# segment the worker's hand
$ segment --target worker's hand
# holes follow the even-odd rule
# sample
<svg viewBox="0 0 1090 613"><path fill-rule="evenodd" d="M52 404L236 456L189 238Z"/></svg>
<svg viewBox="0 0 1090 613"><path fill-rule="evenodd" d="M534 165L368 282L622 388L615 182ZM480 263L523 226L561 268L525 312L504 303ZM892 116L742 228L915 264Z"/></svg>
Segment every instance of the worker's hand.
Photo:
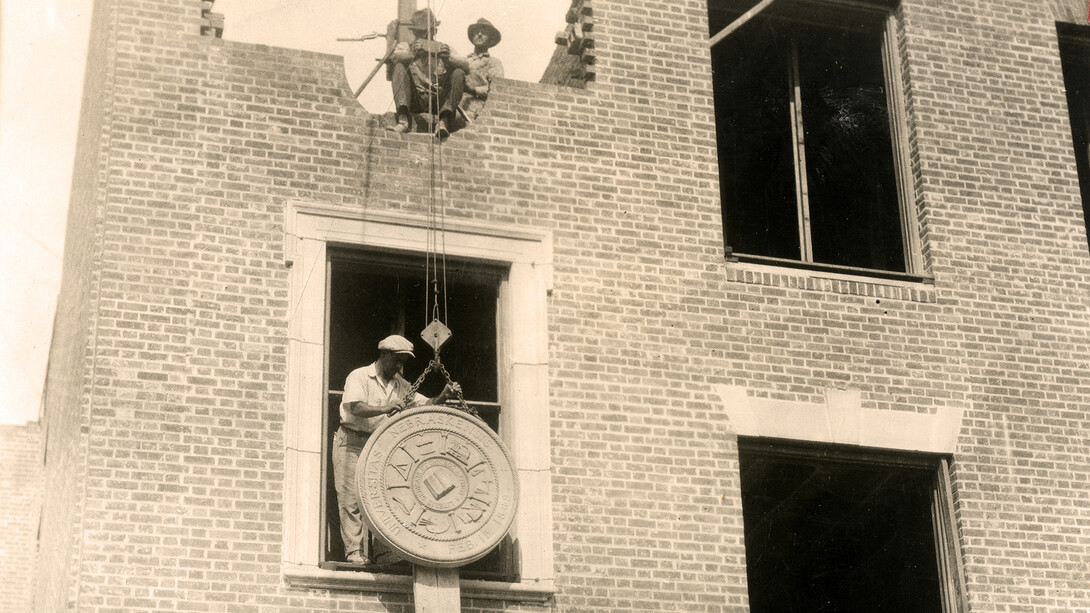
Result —
<svg viewBox="0 0 1090 613"><path fill-rule="evenodd" d="M441 57L450 55L450 50L449 45L441 42L438 46L437 55Z"/></svg>
<svg viewBox="0 0 1090 613"><path fill-rule="evenodd" d="M461 392L460 384L453 382L447 384L444 389L441 395L444 400L449 398L458 396Z"/></svg>
<svg viewBox="0 0 1090 613"><path fill-rule="evenodd" d="M424 40L418 39L413 41L410 45L410 50L415 54L419 54L424 48Z"/></svg>

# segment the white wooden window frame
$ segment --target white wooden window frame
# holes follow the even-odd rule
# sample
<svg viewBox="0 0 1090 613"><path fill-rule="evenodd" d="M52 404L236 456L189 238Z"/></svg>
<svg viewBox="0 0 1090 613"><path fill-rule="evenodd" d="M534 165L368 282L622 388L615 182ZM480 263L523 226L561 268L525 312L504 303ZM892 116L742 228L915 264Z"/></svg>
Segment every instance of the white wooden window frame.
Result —
<svg viewBox="0 0 1090 613"><path fill-rule="evenodd" d="M322 413L327 402L324 384L327 248L333 245L425 254L430 243L427 217L347 210L318 204L296 203L286 206L285 252L290 278L287 402L284 429L285 451L283 577L288 586L406 593L412 591L412 577L320 568L321 499L323 452ZM554 594L549 440L550 436L547 365L547 296L552 284L551 234L518 227L447 220L443 227L442 244L448 257L482 261L505 267L508 275L500 284L498 321L500 402L505 408L500 435L511 453L520 481L520 505L510 536L518 543L520 577L518 583L461 580L463 596L511 601L544 602Z"/></svg>

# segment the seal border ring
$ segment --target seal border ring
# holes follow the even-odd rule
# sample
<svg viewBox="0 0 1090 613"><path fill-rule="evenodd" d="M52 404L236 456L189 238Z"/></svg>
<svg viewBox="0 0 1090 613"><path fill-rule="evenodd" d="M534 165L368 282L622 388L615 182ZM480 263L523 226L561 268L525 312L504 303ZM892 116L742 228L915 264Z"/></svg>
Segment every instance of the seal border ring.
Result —
<svg viewBox="0 0 1090 613"><path fill-rule="evenodd" d="M498 436L481 420L456 409L433 405L426 405L403 411L383 422L371 435L361 453L357 464L355 490L363 521L374 537L381 541L400 557L420 566L440 568L449 568L463 566L483 558L501 542L508 533L517 513L519 490L518 474L510 454ZM406 546L397 542L398 538L382 525L379 517L371 517L374 505L366 503L367 479L366 463L374 448L388 431L403 421L426 413L438 413L462 419L477 429L483 437L491 440L499 452L492 457L485 454L497 475L497 493L498 499L489 511L490 518L496 516L502 500L508 499L506 516L499 515L494 535L483 544L454 553L448 551L453 547L447 546L444 552L429 556L428 552L412 551ZM510 476L510 492L503 491L500 476L505 473ZM466 541L481 531L483 527L467 537ZM495 466L501 460L506 466ZM459 543L456 539L447 543ZM428 428L423 427L414 434Z"/></svg>

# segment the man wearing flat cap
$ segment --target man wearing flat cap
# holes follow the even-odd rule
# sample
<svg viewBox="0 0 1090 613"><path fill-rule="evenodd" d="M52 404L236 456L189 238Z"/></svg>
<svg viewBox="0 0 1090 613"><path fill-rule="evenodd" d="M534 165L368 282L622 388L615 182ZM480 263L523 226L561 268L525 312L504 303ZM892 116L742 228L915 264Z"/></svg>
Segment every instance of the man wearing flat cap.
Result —
<svg viewBox="0 0 1090 613"><path fill-rule="evenodd" d="M469 120L476 118L487 100L491 83L494 78L500 78L504 76L502 64L500 60L490 55L489 50L501 41L501 33L486 19L482 18L467 28L468 37L475 50L467 56L469 72L466 78L466 93L470 94L462 102L463 110Z"/></svg>
<svg viewBox="0 0 1090 613"><path fill-rule="evenodd" d="M390 335L378 343L379 357L373 364L351 371L346 380L340 410L340 426L334 435L332 457L340 520L340 528L347 562L363 563L367 560L360 547L365 535L361 513L356 496L356 469L359 457L369 437L394 411L430 404L440 404L459 393L460 389L457 383L449 383L439 395L430 399L417 393L406 399L413 386L401 375L405 363L414 356L412 343L401 335ZM381 558L392 553L375 549L370 555L375 561L384 562Z"/></svg>
<svg viewBox="0 0 1090 613"><path fill-rule="evenodd" d="M413 12L410 27L413 40L398 42L389 60L389 72L396 109L396 124L388 128L396 132L409 132L412 128L412 113L430 112L438 117L434 129L437 136L446 137L454 125L455 111L464 95L466 74L470 71L466 59L452 52L449 46L434 39L438 22L430 9L424 8Z"/></svg>

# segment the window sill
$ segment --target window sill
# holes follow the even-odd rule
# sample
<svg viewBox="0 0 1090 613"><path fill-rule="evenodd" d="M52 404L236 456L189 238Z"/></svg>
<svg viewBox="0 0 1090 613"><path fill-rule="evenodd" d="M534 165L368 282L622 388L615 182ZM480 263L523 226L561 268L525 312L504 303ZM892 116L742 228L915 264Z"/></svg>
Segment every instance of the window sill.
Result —
<svg viewBox="0 0 1090 613"><path fill-rule="evenodd" d="M928 303L936 303L936 293L933 277L895 272L826 265L790 260L740 254L731 254L726 263L727 281L777 287L789 287L817 291Z"/></svg>
<svg viewBox="0 0 1090 613"><path fill-rule="evenodd" d="M406 575L390 575L355 571L329 570L303 565L283 565L282 572L286 585L292 588L313 588L382 593L411 593L413 589L413 577ZM555 589L551 581L512 583L462 579L460 583L462 597L522 603L545 604L555 595Z"/></svg>

